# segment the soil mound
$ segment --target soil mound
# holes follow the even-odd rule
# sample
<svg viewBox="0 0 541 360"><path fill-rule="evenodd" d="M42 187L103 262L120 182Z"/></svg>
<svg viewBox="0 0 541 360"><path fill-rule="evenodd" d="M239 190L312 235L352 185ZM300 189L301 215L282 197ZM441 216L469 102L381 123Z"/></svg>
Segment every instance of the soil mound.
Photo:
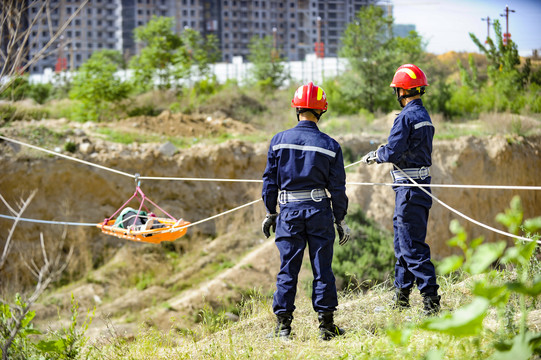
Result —
<svg viewBox="0 0 541 360"><path fill-rule="evenodd" d="M194 137L213 136L224 134L238 135L251 133L255 131L252 126L225 116L225 114L217 112L212 115L197 114L191 115L179 113L173 113L169 111L164 111L156 117L150 116L142 116L129 118L115 123L115 128L127 131L133 131L158 134L166 136L183 137L190 136Z"/></svg>

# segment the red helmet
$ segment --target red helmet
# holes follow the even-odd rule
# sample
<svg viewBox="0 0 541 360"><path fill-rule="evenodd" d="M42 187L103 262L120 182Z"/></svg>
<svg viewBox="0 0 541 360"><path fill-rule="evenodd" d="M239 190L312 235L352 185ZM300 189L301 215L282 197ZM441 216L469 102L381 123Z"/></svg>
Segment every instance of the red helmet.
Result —
<svg viewBox="0 0 541 360"><path fill-rule="evenodd" d="M327 110L327 103L325 91L322 88L315 85L310 81L307 85L303 85L299 87L296 91L294 96L292 100L292 107L314 109Z"/></svg>
<svg viewBox="0 0 541 360"><path fill-rule="evenodd" d="M406 64L399 67L395 73L390 87L408 89L425 86L428 86L426 76L420 68L415 65L411 64Z"/></svg>

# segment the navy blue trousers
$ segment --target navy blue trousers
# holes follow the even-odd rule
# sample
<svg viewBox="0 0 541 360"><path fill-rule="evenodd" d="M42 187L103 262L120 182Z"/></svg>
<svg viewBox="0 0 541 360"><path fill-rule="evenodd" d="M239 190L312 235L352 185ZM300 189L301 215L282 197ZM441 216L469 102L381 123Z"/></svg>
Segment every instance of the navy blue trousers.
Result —
<svg viewBox="0 0 541 360"><path fill-rule="evenodd" d="M393 188L395 192L395 210L393 219L394 235L394 248L397 261L395 265L395 287L401 289L411 289L415 282L422 295L436 295L439 287L436 282L435 269L430 257L430 247L425 243L428 216L433 200L419 188L413 187L398 186Z"/></svg>
<svg viewBox="0 0 541 360"><path fill-rule="evenodd" d="M277 220L276 235L275 243L280 253L281 266L277 276L276 289L273 300L273 312L278 315L287 312L292 313L295 309L294 303L297 290L298 276L302 263L305 248L308 247L313 275L312 292L312 299L313 309L317 312L324 312L335 311L338 304L335 278L332 269L333 247L335 235L333 216L330 206L325 208L293 209L282 208Z"/></svg>

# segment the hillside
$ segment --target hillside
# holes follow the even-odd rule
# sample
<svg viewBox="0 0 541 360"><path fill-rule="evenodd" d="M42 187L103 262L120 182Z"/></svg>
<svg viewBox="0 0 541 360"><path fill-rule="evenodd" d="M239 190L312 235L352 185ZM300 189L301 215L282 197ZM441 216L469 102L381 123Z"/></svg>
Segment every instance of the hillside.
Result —
<svg viewBox="0 0 541 360"><path fill-rule="evenodd" d="M94 339L109 333L111 324L122 335L132 339L140 330L141 324L166 331L170 329L181 331L194 328L198 312L228 307L240 301L272 293L279 259L272 240L265 240L259 229L264 211L261 203L189 229L188 235L171 244L155 245L138 244L105 236L96 228L68 228L67 242L75 245L76 253L61 287L45 295L36 308L38 325L59 327L57 308L66 316L72 292L84 311L96 307L96 316L88 332ZM164 112L156 118L142 117L125 120L111 126L118 132L135 130L136 134L159 141L126 144L111 143L106 136L105 125L70 123L60 120L17 123L2 129L1 134L49 148L54 144L56 134L75 145L75 151L63 153L106 167L144 176L162 176L216 178L260 179L265 165L268 141L256 142L234 139L216 144L201 142L189 147L175 146L167 141L160 129L201 138L228 133L246 135L258 133L253 127L226 117L174 115ZM2 142L0 155L2 196L12 205L35 188L39 190L24 217L61 221L98 222L111 214L134 192L134 179ZM541 175L541 136L492 135L483 137L463 136L448 140L438 139L434 145L433 183L449 184L536 185ZM148 181L140 184L147 195L170 213L193 222L260 198L260 184L184 181ZM444 202L479 221L501 228L494 220L495 215L507 208L512 197L517 194L522 197L525 219L540 215L541 193L509 190L453 189L434 188L433 193ZM394 202L393 192L389 186L350 185L348 189L349 202L360 204L363 210L382 226L390 229ZM348 318L348 310L361 308L370 314L391 296L382 290L363 299L343 299L338 320L357 330L350 339L368 336L378 328L383 315L375 314L372 323L361 317ZM445 243L450 237L449 222L458 217L435 203L429 220L428 239L436 260L453 252ZM263 318L244 318L236 325L196 346L211 348L236 332L260 338L267 329L271 311L257 314ZM21 223L16 232L17 250L31 255L41 232L53 242L61 236L62 227ZM353 162L386 139L382 132L365 133L336 136ZM387 165L367 167L358 165L348 170L347 182L377 183L390 182ZM300 321L306 329L314 327L315 321L305 300L301 300ZM502 239L459 218L472 237L483 235L490 241ZM17 286L29 278L16 270L3 282ZM444 299L444 307L455 308L458 295ZM389 125L389 117L376 120L374 127L384 129ZM12 223L0 218L0 230L4 235ZM301 330L299 338L311 339L311 332ZM311 274L306 268L302 281L309 281ZM239 315L229 312L230 319L237 320ZM463 291L453 287L451 293Z"/></svg>

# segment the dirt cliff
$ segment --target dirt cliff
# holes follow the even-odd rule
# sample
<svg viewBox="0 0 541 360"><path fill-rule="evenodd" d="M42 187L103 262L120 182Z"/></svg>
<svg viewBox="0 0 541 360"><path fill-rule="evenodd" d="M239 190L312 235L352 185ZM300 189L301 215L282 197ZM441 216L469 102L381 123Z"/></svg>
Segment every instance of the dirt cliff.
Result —
<svg viewBox="0 0 541 360"><path fill-rule="evenodd" d="M277 267L278 257L271 240L265 241L259 229L264 212L263 203L259 202L242 210L190 228L187 235L173 245L179 248L201 246L201 257L190 260L183 270L169 275L170 279L159 286L125 292L116 286L115 277L128 276L130 271L150 269L155 273L171 271L159 266L163 260L149 248L144 248L144 257L139 257L138 245L104 235L95 227L69 228L70 235L80 256L73 272L76 278L93 269L93 264L106 262L107 266L93 274L92 282L67 288L66 294L58 293L51 302L64 302L70 292L78 293L84 306L101 305L103 298L114 299L99 307L99 312L127 320L130 312L143 311L150 322L167 329L173 316L186 317L194 309L201 308L209 299L238 298L243 291L255 286L271 292ZM12 205L35 188L39 190L23 217L48 220L97 223L113 213L135 190L134 179L101 169L29 150L3 142L0 146L0 193ZM89 131L74 132L72 140L77 146L75 153L70 155L105 167L143 176L213 178L260 179L265 166L268 143L255 143L233 140L217 145L196 145L186 149L165 148L162 143L121 145L108 143L89 135ZM463 137L452 140L439 140L434 143L432 174L434 184L538 185L541 177L541 138L494 136L485 138ZM147 196L173 215L194 222L260 198L261 185L257 183L236 183L205 181L144 180L141 185ZM521 196L525 219L541 215L541 191L433 188L433 194L448 205L483 223L504 230L493 218L505 209L514 195ZM427 240L430 244L434 258L441 258L454 251L445 242L452 236L448 229L451 220L458 218L472 238L483 234L490 242L502 237L467 222L435 202L430 214ZM347 185L350 203L358 203L368 215L391 230L395 194L388 185ZM53 241L61 236L62 226L24 223L19 226L16 233L17 247L30 256L40 232ZM367 166L360 164L348 169L347 181L351 183L390 183L389 164ZM206 266L225 254L230 254L235 263L218 276L189 284L183 292L174 288L198 268ZM337 137L346 152L357 159L386 139L366 135ZM6 235L12 221L0 218L0 232ZM7 282L25 276L21 273L13 272ZM166 301L169 306L158 308L149 305ZM219 126L242 126L225 122ZM2 204L0 213L9 214ZM240 131L252 131L243 127Z"/></svg>
<svg viewBox="0 0 541 360"><path fill-rule="evenodd" d="M13 150L13 145L4 143L0 159L2 170L0 177L0 190L8 202L13 203L34 189L38 189L38 194L24 215L29 218L61 221L99 222L114 212L135 190L134 179L90 166L24 149ZM267 143L256 144L234 140L211 146L194 146L176 151L171 155L164 155L159 144L126 145L94 143L94 152L87 154L76 152L73 156L113 169L144 176L168 177L260 179L265 166ZM452 140L441 140L434 143L432 174L434 184L483 185L538 185L541 177L541 142L539 137L528 138L500 136L493 136L485 138L463 137ZM173 215L192 221L196 221L260 198L260 183L234 183L207 181L187 181L149 180L142 182L141 187L149 197ZM541 215L541 193L537 191L433 188L433 194L442 201L468 216L494 227L502 228L493 218L505 209L514 195L519 195L523 203L525 218ZM394 193L389 186L349 185L348 192L351 203L358 203L372 217L391 230L394 199ZM473 236L484 235L489 241L502 237L469 223L435 202L430 215L427 241L432 245L434 257L440 258L452 252L445 243L451 236L448 227L451 220L457 217ZM390 164L368 166L360 164L348 169L347 182L390 183ZM358 158L385 138L349 135L338 138L345 150ZM224 232L235 229L227 224L237 216L233 213L219 220L207 222L190 229L191 234L216 234L216 226L225 226ZM90 228L84 231L84 237L97 247L110 240L97 229ZM47 232L52 230L42 225L24 224L25 238L34 238L39 231ZM262 203L253 204L255 215L263 212ZM0 226L5 230L9 221L0 219ZM84 136L80 143L89 142Z"/></svg>

